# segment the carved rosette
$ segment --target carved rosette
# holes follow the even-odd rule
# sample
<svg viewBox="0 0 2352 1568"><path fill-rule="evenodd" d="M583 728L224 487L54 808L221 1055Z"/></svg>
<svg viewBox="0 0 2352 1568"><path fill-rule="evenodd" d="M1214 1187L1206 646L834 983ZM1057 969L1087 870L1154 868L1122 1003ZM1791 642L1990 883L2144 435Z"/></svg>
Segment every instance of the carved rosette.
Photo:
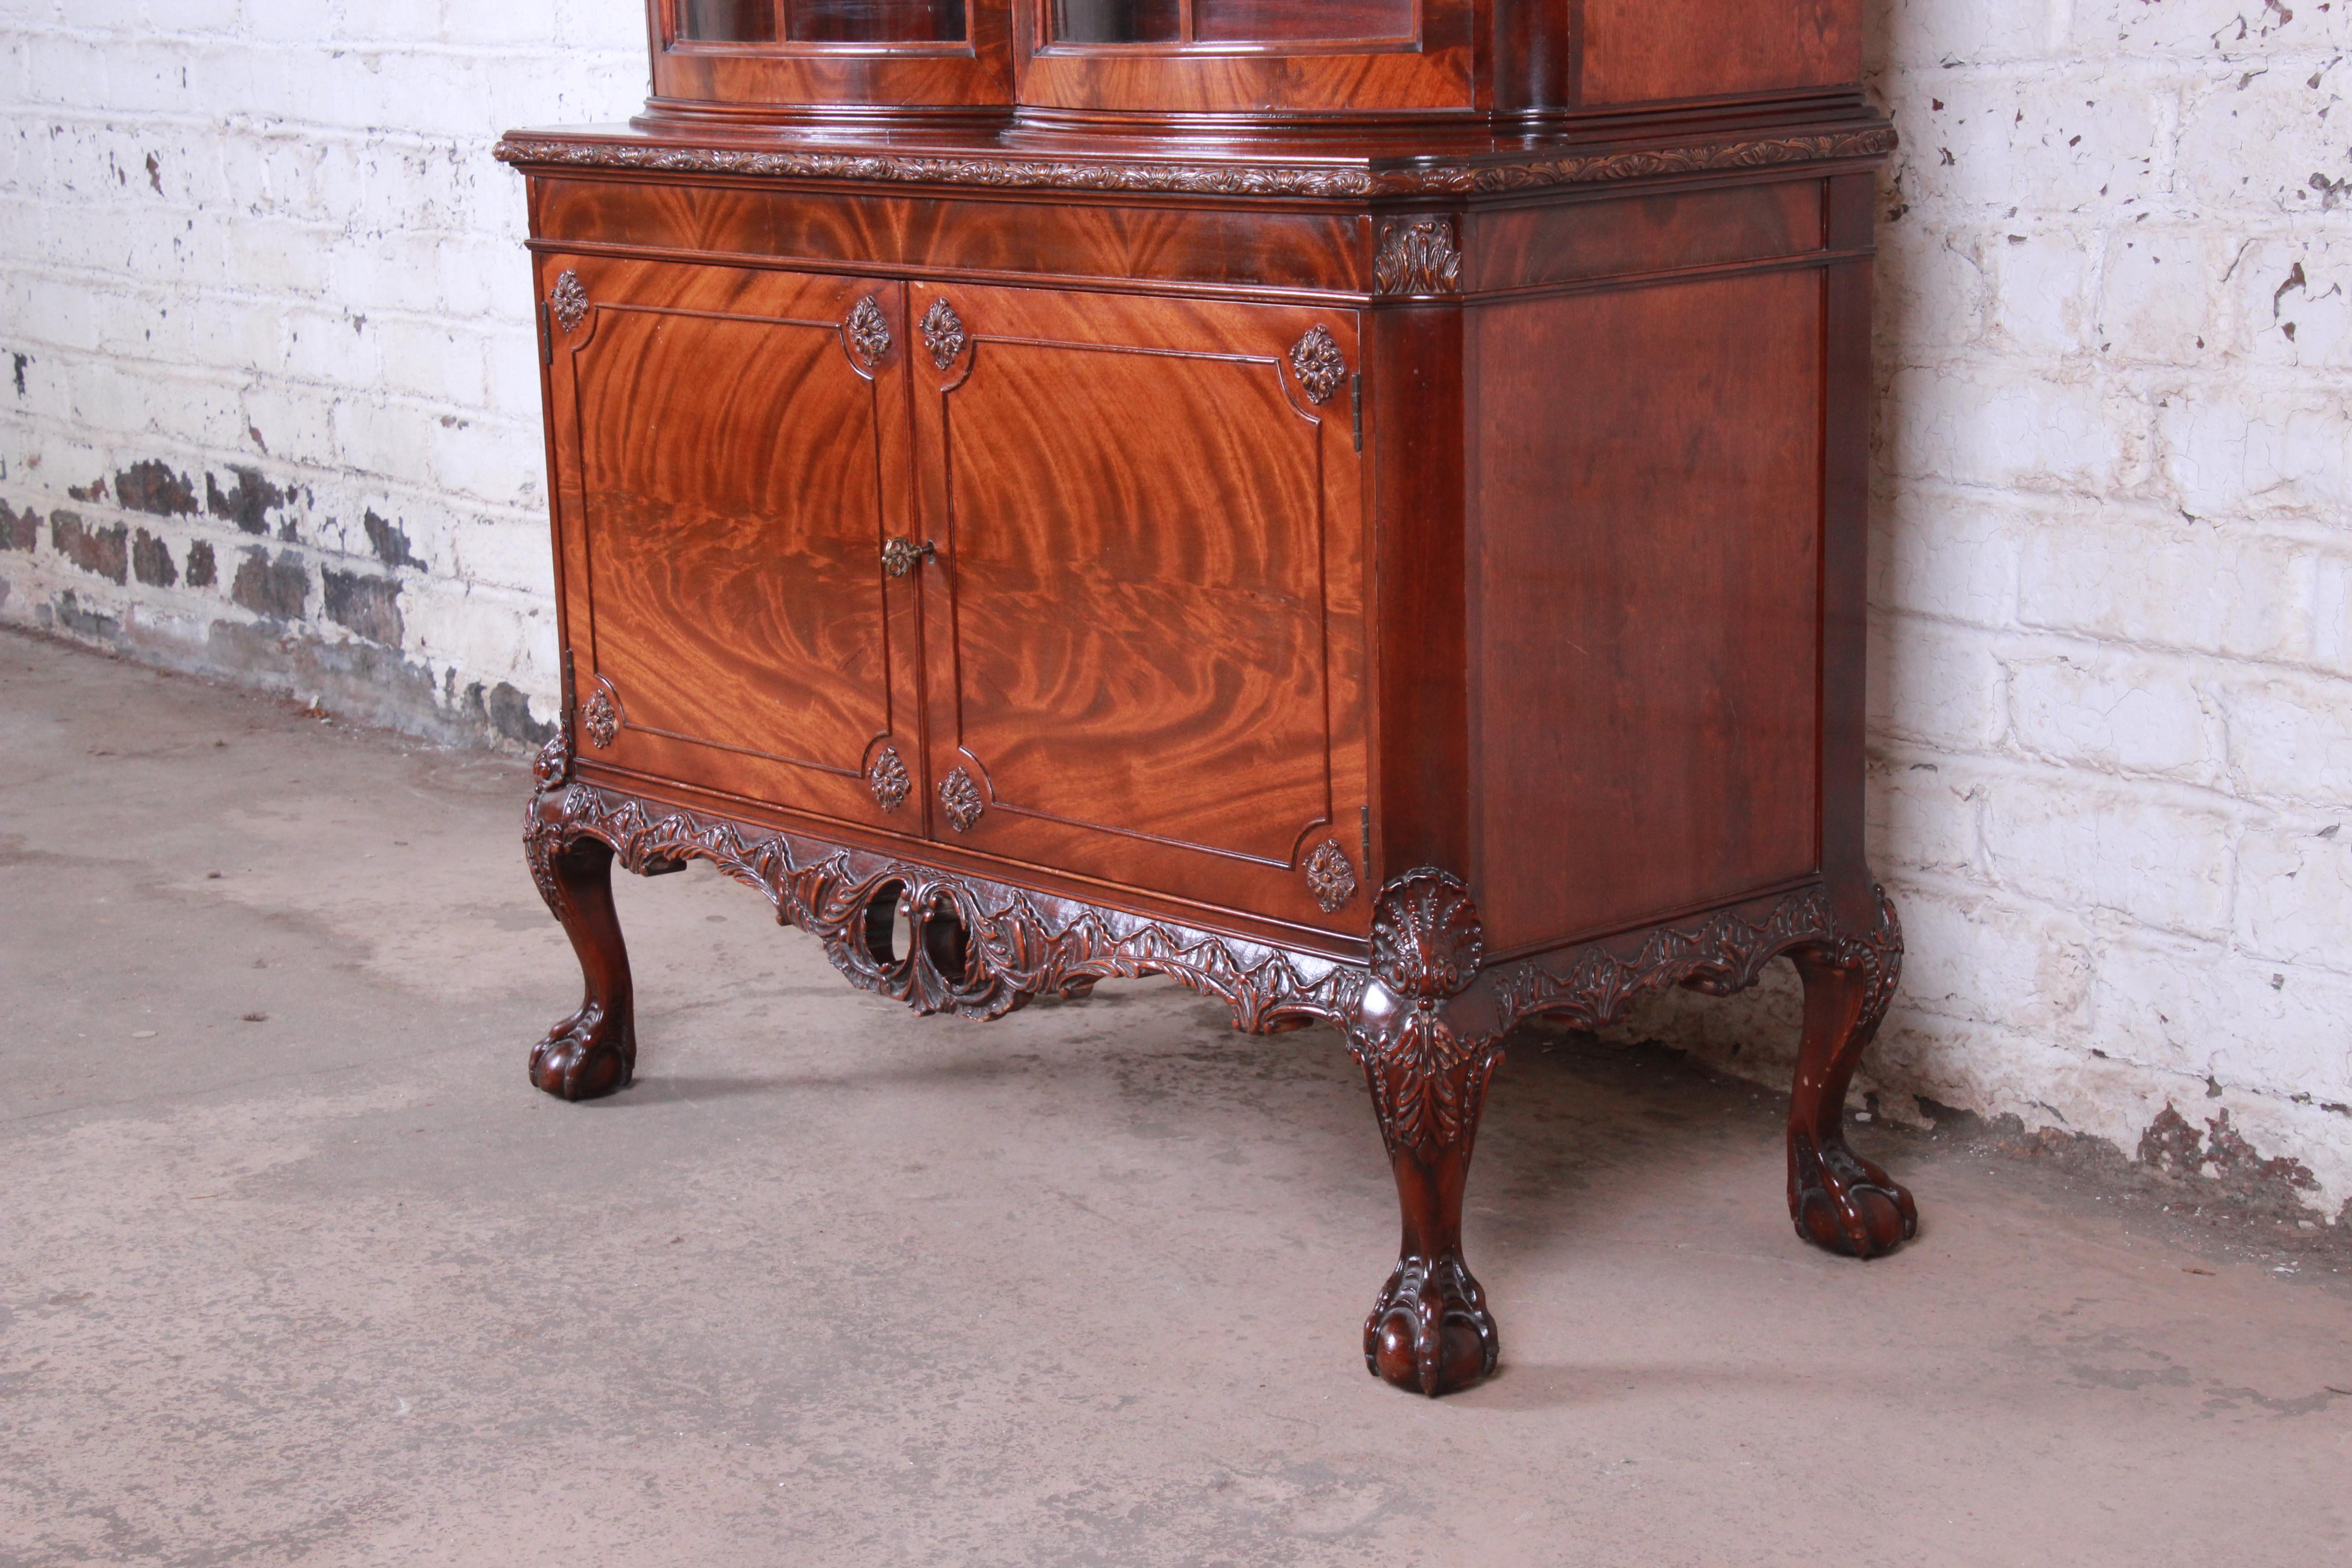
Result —
<svg viewBox="0 0 2352 1568"><path fill-rule="evenodd" d="M912 782L909 773L895 748L885 745L876 755L866 775L876 803L886 813L895 812L904 804L911 791Z"/></svg>
<svg viewBox="0 0 2352 1568"><path fill-rule="evenodd" d="M1443 216L1391 221L1383 226L1374 262L1376 289L1381 294L1423 295L1450 293L1459 289L1462 257L1455 241L1453 220Z"/></svg>
<svg viewBox="0 0 2352 1568"><path fill-rule="evenodd" d="M937 368L943 372L949 369L962 352L968 341L960 317L947 300L940 298L934 300L921 321L921 330L924 341Z"/></svg>
<svg viewBox="0 0 2352 1568"><path fill-rule="evenodd" d="M1346 362L1336 340L1324 326L1318 324L1311 327L1290 349L1290 361L1299 384L1312 403L1319 405L1328 401L1348 374Z"/></svg>
<svg viewBox="0 0 2352 1568"><path fill-rule="evenodd" d="M577 329L590 310L589 297L576 272L567 268L560 273L549 295L549 304L552 316L562 330L568 333Z"/></svg>
<svg viewBox="0 0 2352 1568"><path fill-rule="evenodd" d="M619 713L611 690L601 681L581 710L582 726L591 742L600 750L608 749L615 739L619 724Z"/></svg>
<svg viewBox="0 0 2352 1568"><path fill-rule="evenodd" d="M1327 839L1309 855L1303 868L1305 879L1319 907L1327 913L1335 913L1351 900L1359 887L1355 867L1336 839Z"/></svg>
<svg viewBox="0 0 2352 1568"><path fill-rule="evenodd" d="M954 831L960 834L968 832L980 819L985 809L985 802L979 788L966 769L959 765L950 772L939 786L939 797Z"/></svg>
<svg viewBox="0 0 2352 1568"><path fill-rule="evenodd" d="M888 353L892 340L887 321L876 297L870 294L858 301L845 324L846 339L853 353L869 370L878 365Z"/></svg>

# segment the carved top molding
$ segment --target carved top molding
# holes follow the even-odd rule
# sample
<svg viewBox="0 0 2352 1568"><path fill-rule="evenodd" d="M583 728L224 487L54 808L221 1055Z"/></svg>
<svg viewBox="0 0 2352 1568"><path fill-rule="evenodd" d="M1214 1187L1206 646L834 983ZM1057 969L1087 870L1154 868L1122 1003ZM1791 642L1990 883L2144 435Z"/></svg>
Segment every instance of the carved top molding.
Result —
<svg viewBox="0 0 2352 1568"><path fill-rule="evenodd" d="M1426 160L1391 168L1331 163L1143 162L1108 158L993 157L805 149L702 148L630 142L589 141L522 133L504 137L494 150L499 160L513 164L979 187L1271 196L1365 197L1487 194L1879 155L1893 152L1899 140L1890 125L1855 131L1802 135L1756 135L1657 149L1570 151L1487 160Z"/></svg>

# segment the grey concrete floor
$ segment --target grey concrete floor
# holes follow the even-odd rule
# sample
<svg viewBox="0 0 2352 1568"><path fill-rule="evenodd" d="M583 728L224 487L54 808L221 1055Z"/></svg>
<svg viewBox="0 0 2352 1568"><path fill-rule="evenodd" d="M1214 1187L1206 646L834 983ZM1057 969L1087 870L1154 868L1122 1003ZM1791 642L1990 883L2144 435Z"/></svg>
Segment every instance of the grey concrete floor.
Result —
<svg viewBox="0 0 2352 1568"><path fill-rule="evenodd" d="M1363 1089L1333 1035L1234 1036L1214 1006L1160 983L1122 985L988 1026L921 1018L847 988L807 940L708 870L622 888L641 993L641 1078L613 1100L567 1107L526 1086L527 1047L577 994L576 970L520 860L523 767L321 721L278 704L9 635L0 655L0 1563L56 1563L862 1564L2315 1564L2352 1556L2352 1298L2333 1265L2181 1225L2055 1172L1949 1141L1868 1130L1869 1145L1913 1183L1926 1217L1914 1247L1865 1266L1802 1247L1785 1218L1776 1098L1647 1048L1529 1039L1498 1080L1474 1175L1468 1244L1502 1321L1504 1371L1486 1386L1432 1404L1367 1376L1357 1336L1394 1246L1393 1202Z"/></svg>

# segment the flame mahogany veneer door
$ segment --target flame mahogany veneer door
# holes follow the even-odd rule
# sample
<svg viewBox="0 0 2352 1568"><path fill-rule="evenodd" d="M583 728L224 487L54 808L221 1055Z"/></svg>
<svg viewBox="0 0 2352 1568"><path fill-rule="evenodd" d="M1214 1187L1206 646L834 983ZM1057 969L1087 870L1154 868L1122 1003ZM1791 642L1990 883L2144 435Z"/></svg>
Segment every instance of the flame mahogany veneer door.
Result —
<svg viewBox="0 0 2352 1568"><path fill-rule="evenodd" d="M1353 311L1013 289L913 285L908 307L926 339L912 353L918 481L926 532L940 552L923 570L933 836L991 854L1323 930L1367 930L1364 558L1349 376L1358 367Z"/></svg>
<svg viewBox="0 0 2352 1568"><path fill-rule="evenodd" d="M892 790L891 752L912 781L920 765L914 592L884 572L881 547L908 516L903 290L897 283L703 266L549 256L541 259L542 299L574 274L585 302L551 312L551 408L569 644L574 660L583 761L838 818L920 833L924 802L911 786Z"/></svg>

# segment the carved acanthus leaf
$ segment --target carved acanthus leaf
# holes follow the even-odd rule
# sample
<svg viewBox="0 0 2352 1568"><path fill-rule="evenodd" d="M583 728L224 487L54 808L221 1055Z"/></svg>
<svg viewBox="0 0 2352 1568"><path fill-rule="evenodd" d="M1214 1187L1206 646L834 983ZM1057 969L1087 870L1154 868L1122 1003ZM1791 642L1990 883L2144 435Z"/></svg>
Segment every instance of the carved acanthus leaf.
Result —
<svg viewBox="0 0 2352 1568"><path fill-rule="evenodd" d="M1382 294L1425 295L1450 293L1459 290L1462 260L1451 218L1441 216L1393 221L1384 226L1374 262L1376 289Z"/></svg>

